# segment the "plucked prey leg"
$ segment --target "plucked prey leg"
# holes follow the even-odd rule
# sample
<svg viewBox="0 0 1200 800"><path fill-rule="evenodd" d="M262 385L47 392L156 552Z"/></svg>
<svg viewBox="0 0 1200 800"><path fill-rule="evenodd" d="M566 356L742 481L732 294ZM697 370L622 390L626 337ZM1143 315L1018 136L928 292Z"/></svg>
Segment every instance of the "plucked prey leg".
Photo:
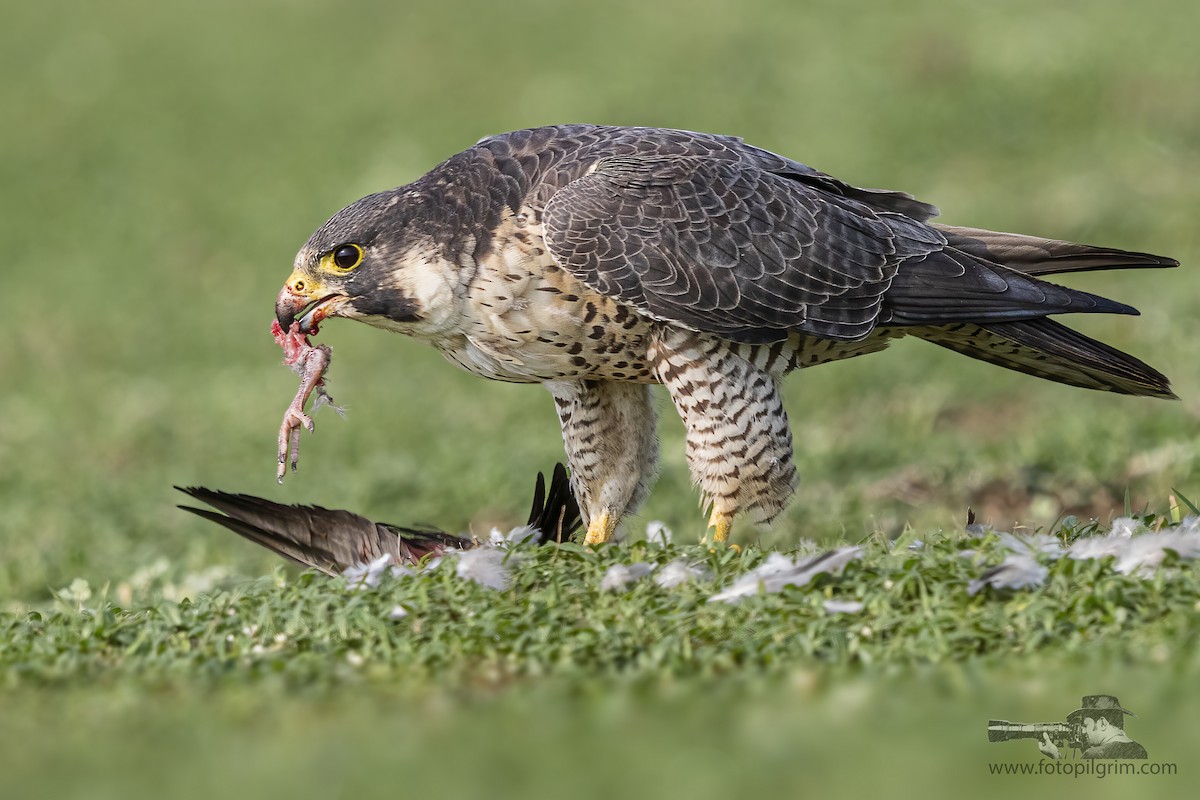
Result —
<svg viewBox="0 0 1200 800"><path fill-rule="evenodd" d="M290 367L301 377L301 384L294 399L285 412L278 437L278 460L277 481L282 484L288 461L289 449L291 469L295 471L298 464L301 427L311 432L315 429L312 419L304 413L304 406L310 396L315 392L318 398L314 403L314 410L324 404L328 404L341 414L344 410L334 404L325 387L324 377L332 358L332 350L326 345L313 346L297 321L293 322L289 330L284 331L277 320L272 323L271 331L276 343L284 350L284 364Z"/></svg>
<svg viewBox="0 0 1200 800"><path fill-rule="evenodd" d="M566 454L571 473L571 485L587 526L586 544L598 544L611 540L622 518L637 509L644 500L657 473L658 445L650 386L630 383L585 381L546 383L553 395L562 427Z"/></svg>
<svg viewBox="0 0 1200 800"><path fill-rule="evenodd" d="M278 460L277 481L282 484L290 454L290 465L293 472L297 469L299 456L300 440L300 432L302 428L314 432L314 424L310 416L304 413L304 406L314 390L321 391L322 377L331 360L331 349L324 344L309 348L297 366L301 379L301 383L293 400L284 413L278 439Z"/></svg>

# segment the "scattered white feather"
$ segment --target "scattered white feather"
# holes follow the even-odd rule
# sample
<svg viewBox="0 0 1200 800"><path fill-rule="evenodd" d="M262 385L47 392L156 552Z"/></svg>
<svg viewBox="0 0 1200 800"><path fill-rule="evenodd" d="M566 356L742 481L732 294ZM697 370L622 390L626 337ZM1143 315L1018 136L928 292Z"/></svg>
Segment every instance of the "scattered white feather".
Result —
<svg viewBox="0 0 1200 800"><path fill-rule="evenodd" d="M1067 555L1071 558L1077 560L1097 559L1111 556L1119 558L1127 549L1134 535L1142 526L1139 522L1128 517L1121 517L1114 520L1108 532L1102 535L1090 536L1078 539L1067 548Z"/></svg>
<svg viewBox="0 0 1200 800"><path fill-rule="evenodd" d="M757 594L761 586L764 593L778 592L785 584L782 582L786 576L795 570L795 561L777 552L771 552L763 563L738 578L724 590L710 597L708 602L733 602L745 596Z"/></svg>
<svg viewBox="0 0 1200 800"><path fill-rule="evenodd" d="M396 605L388 612L388 618L394 620L401 619L408 616L409 612L403 605Z"/></svg>
<svg viewBox="0 0 1200 800"><path fill-rule="evenodd" d="M654 581L660 588L671 589L691 580L702 580L708 576L707 570L690 564L685 559L676 559L663 566L655 575Z"/></svg>
<svg viewBox="0 0 1200 800"><path fill-rule="evenodd" d="M979 538L984 536L993 530L990 525L981 523L972 523L965 526L966 532L973 537Z"/></svg>
<svg viewBox="0 0 1200 800"><path fill-rule="evenodd" d="M506 553L502 550L492 547L482 547L459 552L457 556L456 573L460 579L470 580L483 586L500 591L506 591L511 584L511 574L505 562Z"/></svg>
<svg viewBox="0 0 1200 800"><path fill-rule="evenodd" d="M499 528L493 527L489 534L488 544L495 546L518 544L522 543L531 538L537 536L540 532L535 527L527 525L522 525L512 529L507 533L502 532Z"/></svg>
<svg viewBox="0 0 1200 800"><path fill-rule="evenodd" d="M1125 535L1109 533L1102 535L1084 537L1074 541L1068 549L1067 553L1070 558L1076 560L1096 559L1111 556L1119 556L1128 544L1130 536Z"/></svg>
<svg viewBox="0 0 1200 800"><path fill-rule="evenodd" d="M345 570L342 574L352 590L377 587L382 577L387 574L393 578L397 578L414 575L415 571L405 565L391 563L393 559L392 554L385 554L369 562L353 565Z"/></svg>
<svg viewBox="0 0 1200 800"><path fill-rule="evenodd" d="M1115 568L1120 573L1146 577L1152 574L1160 565L1168 550L1176 553L1180 558L1188 560L1200 557L1200 532L1182 532L1174 530L1155 533L1147 533L1131 538L1118 556Z"/></svg>
<svg viewBox="0 0 1200 800"><path fill-rule="evenodd" d="M1002 563L985 571L980 578L968 582L968 593L973 596L985 587L1020 589L1042 585L1049 571L1038 562L1039 557L1053 559L1065 555L1074 560L1100 559L1110 557L1115 559L1114 569L1121 574L1148 577L1159 567L1168 551L1176 553L1182 559L1200 558L1200 519L1193 517L1186 518L1180 526L1160 532L1149 531L1140 520L1129 517L1114 518L1108 533L1076 539L1069 547L1064 547L1055 536L1044 534L1019 535L1002 532L996 535L1009 554ZM961 556L974 551L961 551Z"/></svg>
<svg viewBox="0 0 1200 800"><path fill-rule="evenodd" d="M1151 575L1159 566L1168 551L1174 551L1180 558L1189 560L1200 557L1200 524L1196 517L1187 517L1179 527L1158 532L1148 530L1139 521L1125 517L1115 520L1109 532L1103 535L1078 539L1069 547L1068 554L1072 559L1082 560L1112 557L1116 559L1115 570L1120 573L1145 577Z"/></svg>
<svg viewBox="0 0 1200 800"><path fill-rule="evenodd" d="M373 588L377 586L381 578L392 560L392 554L384 554L369 562L354 565L346 569L342 575L353 590L368 587Z"/></svg>
<svg viewBox="0 0 1200 800"><path fill-rule="evenodd" d="M819 555L797 564L797 582L793 582L792 585L802 585L806 583L818 574L826 574L839 575L849 563L859 558L863 550L862 546L853 546L835 550Z"/></svg>
<svg viewBox="0 0 1200 800"><path fill-rule="evenodd" d="M1063 543L1056 537L1046 533L1019 534L1001 532L997 534L1002 546L1012 554L1034 557L1041 555L1058 558L1064 554Z"/></svg>
<svg viewBox="0 0 1200 800"><path fill-rule="evenodd" d="M772 578L789 572L795 569L795 560L791 559L779 552L771 552L761 565L745 574L742 578L754 577L758 579Z"/></svg>
<svg viewBox="0 0 1200 800"><path fill-rule="evenodd" d="M825 610L828 614L853 613L858 613L864 609L864 603L857 601L826 600L823 605Z"/></svg>
<svg viewBox="0 0 1200 800"><path fill-rule="evenodd" d="M1144 526L1140 521L1129 517L1118 517L1113 520L1109 530L1108 535L1121 537L1129 540L1134 534L1143 530Z"/></svg>
<svg viewBox="0 0 1200 800"><path fill-rule="evenodd" d="M848 563L858 558L862 552L862 546L852 546L831 551L809 558L798 558L794 561L778 553L772 553L763 564L738 578L728 587L709 598L709 602L735 602L744 597L761 593L777 593L787 586L804 586L819 574L840 574Z"/></svg>
<svg viewBox="0 0 1200 800"><path fill-rule="evenodd" d="M973 596L987 586L999 589L1007 588L1014 589L1027 588L1042 585L1048 574L1048 569L1039 563L1031 554L1009 554L1001 564L988 569L977 579L969 582L967 589L969 595Z"/></svg>
<svg viewBox="0 0 1200 800"><path fill-rule="evenodd" d="M540 531L536 527L528 525L524 525L513 528L507 535L507 539L510 544L520 544L525 542L540 535Z"/></svg>
<svg viewBox="0 0 1200 800"><path fill-rule="evenodd" d="M638 581L654 570L656 565L643 562L636 562L631 564L616 564L609 567L601 581L601 590L608 591L618 591L624 589L631 583Z"/></svg>
<svg viewBox="0 0 1200 800"><path fill-rule="evenodd" d="M663 522L658 520L653 520L648 523L646 527L646 540L649 544L664 547L669 546L673 540L673 533L669 527Z"/></svg>

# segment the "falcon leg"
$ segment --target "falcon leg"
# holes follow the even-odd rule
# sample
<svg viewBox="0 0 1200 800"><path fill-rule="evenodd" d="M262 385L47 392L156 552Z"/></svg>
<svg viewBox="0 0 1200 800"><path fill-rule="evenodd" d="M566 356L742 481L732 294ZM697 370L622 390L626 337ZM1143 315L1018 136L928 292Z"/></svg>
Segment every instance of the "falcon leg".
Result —
<svg viewBox="0 0 1200 800"><path fill-rule="evenodd" d="M562 427L567 461L571 471L571 485L587 525L585 544L600 544L611 540L624 516L635 511L644 500L657 473L658 443L649 385L594 381L553 382L545 384L553 395Z"/></svg>
<svg viewBox="0 0 1200 800"><path fill-rule="evenodd" d="M726 542L732 529L733 515L724 513L714 508L707 527L713 531L713 541L718 544Z"/></svg>
<svg viewBox="0 0 1200 800"><path fill-rule="evenodd" d="M607 512L602 511L599 515L590 519L585 537L584 543L588 545L602 544L612 539L616 531L618 520Z"/></svg>
<svg viewBox="0 0 1200 800"><path fill-rule="evenodd" d="M744 513L757 523L768 523L781 512L792 495L797 479L792 460L792 437L775 376L750 360L761 354L752 347L741 356L744 347L713 337L684 330L661 328L650 343L649 356L657 377L664 383L685 425L688 463L693 480L713 509L709 523L715 542L727 541L734 517ZM777 352L768 361L778 361Z"/></svg>

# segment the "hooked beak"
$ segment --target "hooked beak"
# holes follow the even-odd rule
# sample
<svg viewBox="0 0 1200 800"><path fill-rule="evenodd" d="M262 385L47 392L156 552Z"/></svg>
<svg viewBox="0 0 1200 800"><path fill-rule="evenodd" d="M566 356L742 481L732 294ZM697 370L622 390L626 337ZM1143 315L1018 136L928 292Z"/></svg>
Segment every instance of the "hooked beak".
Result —
<svg viewBox="0 0 1200 800"><path fill-rule="evenodd" d="M329 292L316 281L309 277L294 272L280 291L275 306L276 317L282 330L288 331L294 322L299 321L301 333L316 333L318 324L331 314L348 299L342 294Z"/></svg>

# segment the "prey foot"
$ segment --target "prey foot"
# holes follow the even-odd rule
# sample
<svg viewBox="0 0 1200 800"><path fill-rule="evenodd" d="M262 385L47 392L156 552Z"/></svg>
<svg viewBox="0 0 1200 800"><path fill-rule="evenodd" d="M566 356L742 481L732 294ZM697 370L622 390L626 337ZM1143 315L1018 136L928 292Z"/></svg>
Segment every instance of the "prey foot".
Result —
<svg viewBox="0 0 1200 800"><path fill-rule="evenodd" d="M315 392L318 396L313 409L324 403L333 404L324 387L323 377L331 361L333 351L326 345L312 346L305 335L300 332L298 323L293 323L291 330L284 332L276 322L272 330L277 342L285 351L285 363L300 375L301 383L293 400L284 413L278 437L278 458L277 481L282 484L288 463L294 473L298 466L301 428L313 432L315 428L312 418L303 411L310 396Z"/></svg>
<svg viewBox="0 0 1200 800"><path fill-rule="evenodd" d="M315 427L311 417L304 413L302 409L306 398L297 397L285 412L278 437L278 460L277 481L282 485L290 455L290 465L293 472L297 469L299 456L300 440L300 432L302 428L313 432Z"/></svg>

